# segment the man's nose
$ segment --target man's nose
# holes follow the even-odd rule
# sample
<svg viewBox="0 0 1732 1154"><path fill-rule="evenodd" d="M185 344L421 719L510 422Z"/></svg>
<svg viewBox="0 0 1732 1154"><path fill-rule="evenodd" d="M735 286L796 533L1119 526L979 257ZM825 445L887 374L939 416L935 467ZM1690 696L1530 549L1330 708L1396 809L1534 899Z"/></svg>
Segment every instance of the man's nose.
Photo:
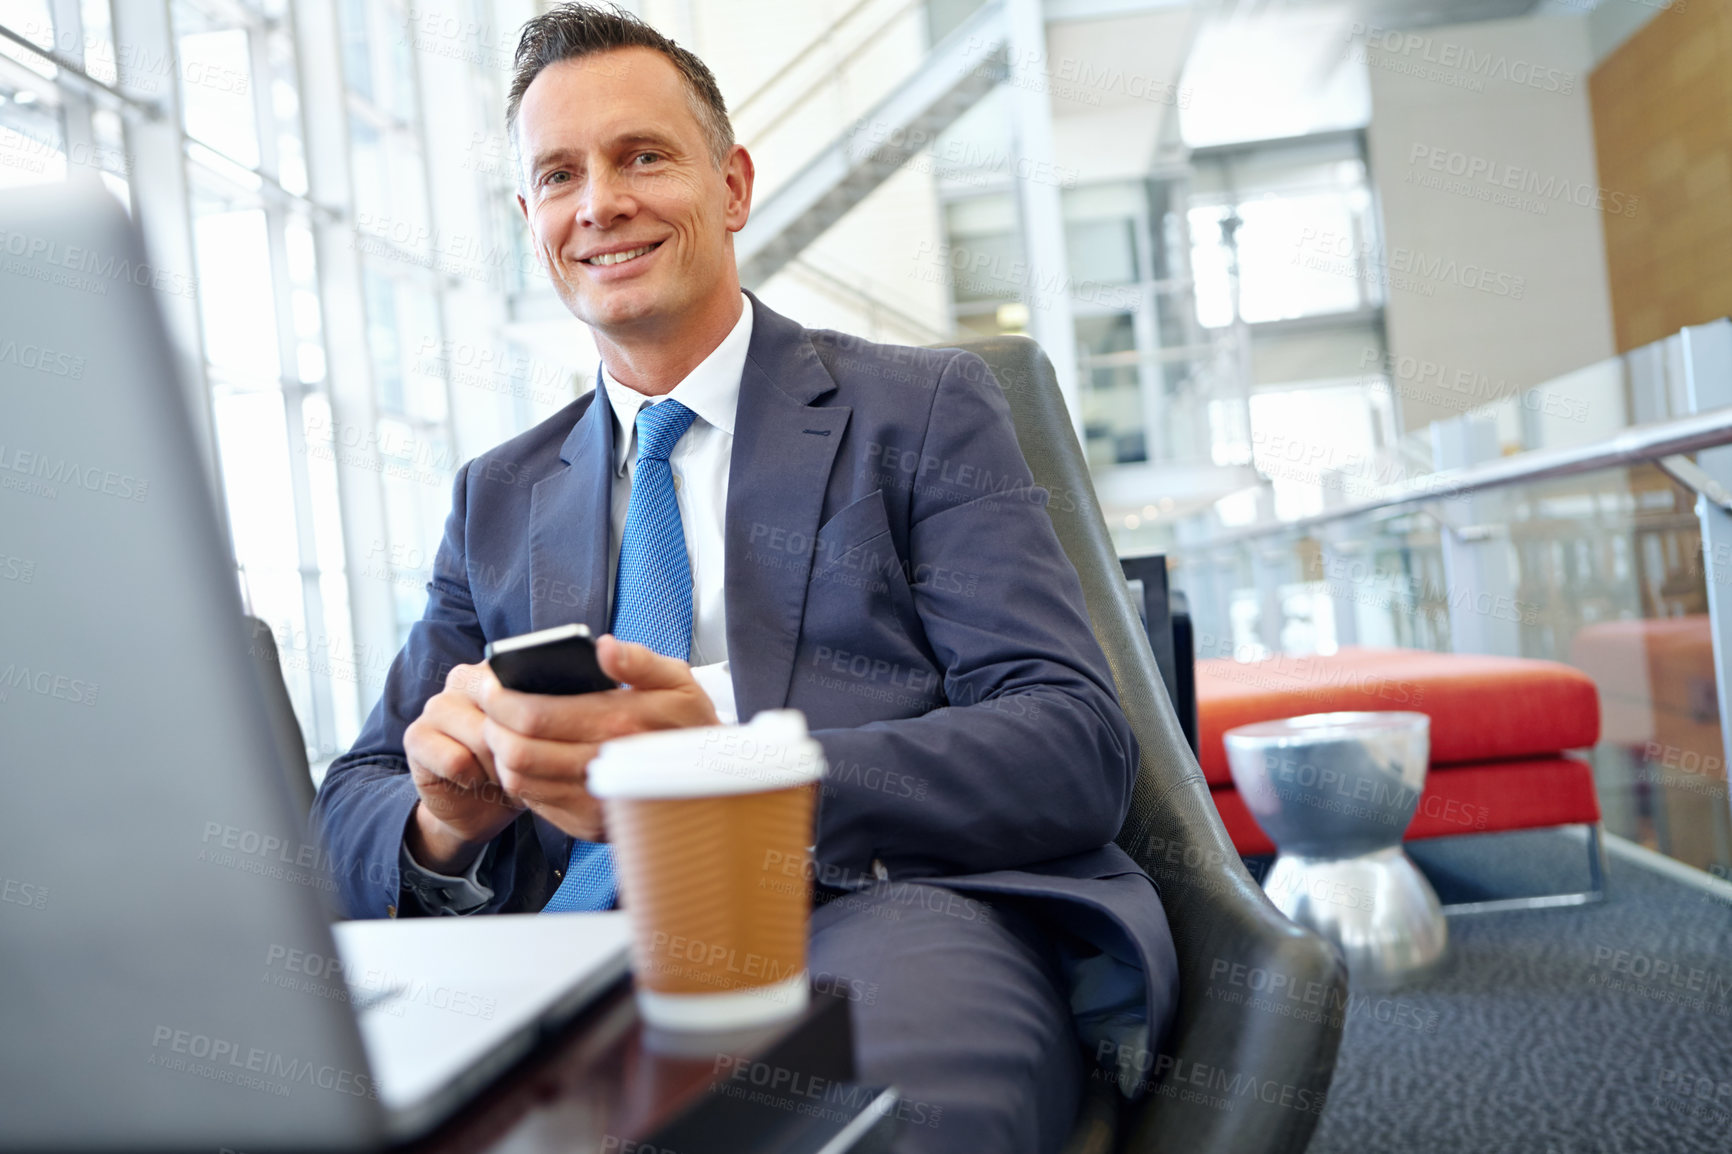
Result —
<svg viewBox="0 0 1732 1154"><path fill-rule="evenodd" d="M592 175L579 206L579 225L606 229L636 212L636 202L628 174L609 170Z"/></svg>

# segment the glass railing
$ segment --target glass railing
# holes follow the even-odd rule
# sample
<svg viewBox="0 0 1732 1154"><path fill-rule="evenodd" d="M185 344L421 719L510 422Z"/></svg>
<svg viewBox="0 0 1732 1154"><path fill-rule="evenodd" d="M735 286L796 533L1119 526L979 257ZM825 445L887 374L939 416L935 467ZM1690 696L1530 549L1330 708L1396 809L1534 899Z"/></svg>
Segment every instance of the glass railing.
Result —
<svg viewBox="0 0 1732 1154"><path fill-rule="evenodd" d="M1720 445L1732 444L1732 407L1684 412L1715 393L1700 375L1722 370L1730 339L1704 353L1701 339L1670 361L1647 350L1626 357L1631 407L1660 417L1590 444L1535 449L1463 469L1412 477L1379 491L1354 493L1336 509L1291 525L1253 525L1170 550L1173 584L1189 596L1200 662L1325 653L1353 645L1539 658L1563 662L1586 673L1600 690L1601 740L1591 753L1606 830L1723 877L1732 876L1732 808L1729 804L1714 612L1731 613L1732 550L1716 534L1732 521ZM1732 339L1732 328L1705 326L1695 334Z"/></svg>

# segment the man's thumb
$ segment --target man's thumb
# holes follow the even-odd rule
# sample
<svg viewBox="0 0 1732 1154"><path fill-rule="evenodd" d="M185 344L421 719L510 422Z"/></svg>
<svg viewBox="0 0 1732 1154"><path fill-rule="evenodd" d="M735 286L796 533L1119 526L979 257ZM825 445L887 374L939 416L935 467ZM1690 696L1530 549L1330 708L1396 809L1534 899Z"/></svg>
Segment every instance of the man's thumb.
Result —
<svg viewBox="0 0 1732 1154"><path fill-rule="evenodd" d="M609 634L602 637L597 646L598 660L604 672L617 681L637 689L664 689L677 687L692 681L690 668L685 662L658 654L643 644L623 641Z"/></svg>

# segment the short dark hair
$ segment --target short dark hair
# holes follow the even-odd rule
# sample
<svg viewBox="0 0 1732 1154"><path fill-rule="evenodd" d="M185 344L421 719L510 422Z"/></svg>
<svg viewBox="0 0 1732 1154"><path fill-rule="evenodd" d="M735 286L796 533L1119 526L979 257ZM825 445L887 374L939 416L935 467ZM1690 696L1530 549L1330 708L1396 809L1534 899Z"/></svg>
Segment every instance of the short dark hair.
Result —
<svg viewBox="0 0 1732 1154"><path fill-rule="evenodd" d="M550 65L619 49L641 47L661 53L675 66L685 83L692 108L707 139L712 158L720 169L736 143L723 96L712 72L694 53L680 46L635 15L616 7L573 2L560 4L524 24L517 47L506 109L507 135L515 142L515 124L523 97L535 78Z"/></svg>

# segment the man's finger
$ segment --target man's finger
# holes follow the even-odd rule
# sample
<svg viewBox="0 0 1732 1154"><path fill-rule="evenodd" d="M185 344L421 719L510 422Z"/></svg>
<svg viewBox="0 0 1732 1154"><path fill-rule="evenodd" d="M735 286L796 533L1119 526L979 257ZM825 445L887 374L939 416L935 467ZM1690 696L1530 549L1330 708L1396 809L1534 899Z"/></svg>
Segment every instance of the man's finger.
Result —
<svg viewBox="0 0 1732 1154"><path fill-rule="evenodd" d="M459 665L452 668L446 679L446 690L464 695L479 709L482 704L482 698L490 684L497 685L497 679L488 664L484 662L477 665Z"/></svg>
<svg viewBox="0 0 1732 1154"><path fill-rule="evenodd" d="M695 684L690 667L686 662L658 654L644 645L623 641L609 634L600 638L597 644L598 659L603 671L613 678L638 690L675 689Z"/></svg>
<svg viewBox="0 0 1732 1154"><path fill-rule="evenodd" d="M466 792L477 793L492 783L471 749L444 733L430 731L423 734L415 743L416 749L410 760L412 769L420 769L425 776L420 784L440 783Z"/></svg>
<svg viewBox="0 0 1732 1154"><path fill-rule="evenodd" d="M409 745L415 745L409 756L409 769L421 769L426 777L461 785L468 785L469 781L488 780L473 751L451 736L432 728L424 728Z"/></svg>
<svg viewBox="0 0 1732 1154"><path fill-rule="evenodd" d="M484 774L491 776L493 772L491 752L486 744L482 729L486 716L466 696L448 691L430 699L420 720L445 736L465 745L479 761Z"/></svg>
<svg viewBox="0 0 1732 1154"><path fill-rule="evenodd" d="M545 740L526 736L489 719L484 726L485 737L494 757L496 770L502 783L511 780L513 794L519 792L515 784L527 778L569 783L581 787L586 780L588 764L598 750L598 744Z"/></svg>

